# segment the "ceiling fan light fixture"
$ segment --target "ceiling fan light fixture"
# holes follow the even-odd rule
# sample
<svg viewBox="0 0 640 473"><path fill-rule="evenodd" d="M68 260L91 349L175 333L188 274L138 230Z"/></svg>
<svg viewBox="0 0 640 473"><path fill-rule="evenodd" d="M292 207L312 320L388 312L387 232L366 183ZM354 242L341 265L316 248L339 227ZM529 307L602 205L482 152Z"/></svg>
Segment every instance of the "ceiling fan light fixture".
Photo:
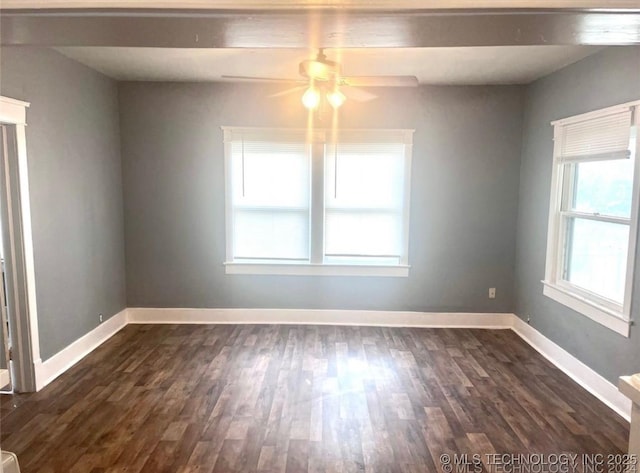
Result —
<svg viewBox="0 0 640 473"><path fill-rule="evenodd" d="M317 89L313 87L309 87L305 92L302 97L302 102L304 106L308 109L313 109L317 108L320 102L320 93Z"/></svg>
<svg viewBox="0 0 640 473"><path fill-rule="evenodd" d="M346 99L345 95L338 90L337 89L333 91L332 91L327 94L327 99L331 106L335 109L340 108L338 107L342 106Z"/></svg>

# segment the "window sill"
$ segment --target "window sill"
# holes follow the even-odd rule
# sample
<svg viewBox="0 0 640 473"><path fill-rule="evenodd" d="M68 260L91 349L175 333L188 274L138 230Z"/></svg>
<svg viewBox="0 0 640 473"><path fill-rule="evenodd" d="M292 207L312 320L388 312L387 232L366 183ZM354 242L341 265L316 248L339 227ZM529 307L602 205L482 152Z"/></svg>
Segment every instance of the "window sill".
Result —
<svg viewBox="0 0 640 473"><path fill-rule="evenodd" d="M543 285L543 294L548 297L599 323L604 326L628 338L631 321L627 320L623 314L602 306L582 296L573 293L568 290L548 281L542 281Z"/></svg>
<svg viewBox="0 0 640 473"><path fill-rule="evenodd" d="M393 266L387 265L349 265L327 264L289 263L269 263L271 264L251 263L224 262L226 274L263 275L289 275L312 276L355 276L378 277L408 277L410 267L397 265Z"/></svg>

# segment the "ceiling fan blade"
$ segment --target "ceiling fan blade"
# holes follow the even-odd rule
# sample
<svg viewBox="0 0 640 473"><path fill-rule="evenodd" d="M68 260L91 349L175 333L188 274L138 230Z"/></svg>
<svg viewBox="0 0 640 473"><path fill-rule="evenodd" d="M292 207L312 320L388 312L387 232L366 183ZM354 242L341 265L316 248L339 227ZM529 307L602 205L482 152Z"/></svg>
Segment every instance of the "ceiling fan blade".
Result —
<svg viewBox="0 0 640 473"><path fill-rule="evenodd" d="M418 86L418 79L414 76L349 76L347 77L342 77L341 80L345 85L364 87L414 87Z"/></svg>
<svg viewBox="0 0 640 473"><path fill-rule="evenodd" d="M364 102L372 100L377 98L377 95L371 93L367 91L360 89L356 87L352 87L348 86L349 87L341 87L340 90L347 98L360 102Z"/></svg>
<svg viewBox="0 0 640 473"><path fill-rule="evenodd" d="M307 85L302 85L304 86L299 86L287 89L280 92L275 93L268 96L270 98L274 98L284 96L304 89L307 88Z"/></svg>
<svg viewBox="0 0 640 473"><path fill-rule="evenodd" d="M226 75L222 75L221 78L226 79L230 79L238 81L249 81L272 82L284 83L282 82L289 83L298 83L307 82L304 80L296 79L278 78L262 77L244 76Z"/></svg>

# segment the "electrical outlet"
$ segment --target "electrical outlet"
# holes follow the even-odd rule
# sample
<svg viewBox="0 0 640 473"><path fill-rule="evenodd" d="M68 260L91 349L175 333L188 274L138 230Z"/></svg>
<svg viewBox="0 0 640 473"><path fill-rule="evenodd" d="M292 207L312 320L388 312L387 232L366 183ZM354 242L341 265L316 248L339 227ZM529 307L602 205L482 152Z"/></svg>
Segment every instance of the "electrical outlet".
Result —
<svg viewBox="0 0 640 473"><path fill-rule="evenodd" d="M103 315L101 314L99 314L99 322L102 323L103 321Z"/></svg>
<svg viewBox="0 0 640 473"><path fill-rule="evenodd" d="M489 299L495 299L496 297L496 288L489 288Z"/></svg>

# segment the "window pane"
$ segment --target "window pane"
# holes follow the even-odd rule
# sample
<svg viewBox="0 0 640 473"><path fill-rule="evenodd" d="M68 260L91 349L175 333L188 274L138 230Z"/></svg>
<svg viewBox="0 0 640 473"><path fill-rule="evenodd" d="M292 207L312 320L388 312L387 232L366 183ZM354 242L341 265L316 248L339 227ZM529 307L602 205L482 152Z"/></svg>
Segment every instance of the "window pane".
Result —
<svg viewBox="0 0 640 473"><path fill-rule="evenodd" d="M338 145L337 164L337 170L336 165L335 147L329 145L326 150L327 157L325 161L325 197L327 206L334 208L400 208L403 202L404 170L405 161L404 144L360 144L347 143Z"/></svg>
<svg viewBox="0 0 640 473"><path fill-rule="evenodd" d="M401 255L401 215L390 212L371 212L332 210L327 210L325 219L325 255L365 255L386 256Z"/></svg>
<svg viewBox="0 0 640 473"><path fill-rule="evenodd" d="M242 142L233 142L232 147L233 204L245 206L274 206L309 207L310 157L310 150L308 145L291 143L273 143L253 142L245 143L243 148Z"/></svg>
<svg viewBox="0 0 640 473"><path fill-rule="evenodd" d="M335 145L327 146L325 160L325 262L337 262L344 258L350 258L353 264L398 264L402 253L403 243L403 216L405 173L405 145L401 143L339 143L337 149L337 160Z"/></svg>
<svg viewBox="0 0 640 473"><path fill-rule="evenodd" d="M629 225L618 224L577 218L567 218L567 280L573 284L606 298L622 304L624 299L629 231Z"/></svg>
<svg viewBox="0 0 640 473"><path fill-rule="evenodd" d="M234 141L232 145L232 158L231 162L233 210L233 252L236 259L250 258L261 259L309 259L310 147L304 143L283 143L263 141Z"/></svg>
<svg viewBox="0 0 640 473"><path fill-rule="evenodd" d="M625 159L605 161L582 162L575 165L575 193L573 209L582 212L593 213L630 218L631 208L634 163L633 162L633 154L631 159Z"/></svg>
<svg viewBox="0 0 640 473"><path fill-rule="evenodd" d="M309 259L309 213L304 211L263 211L237 210L234 214L234 258L295 259Z"/></svg>

